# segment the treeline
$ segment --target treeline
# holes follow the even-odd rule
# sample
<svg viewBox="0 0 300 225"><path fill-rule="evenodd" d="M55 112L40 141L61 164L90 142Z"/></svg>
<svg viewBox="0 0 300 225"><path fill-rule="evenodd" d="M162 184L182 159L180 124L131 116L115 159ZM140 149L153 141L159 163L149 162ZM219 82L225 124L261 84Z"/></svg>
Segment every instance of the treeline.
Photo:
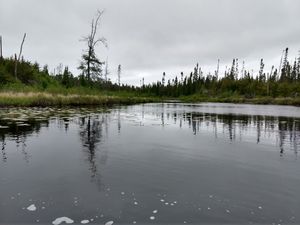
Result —
<svg viewBox="0 0 300 225"><path fill-rule="evenodd" d="M2 86L19 83L28 86L38 87L39 90L46 90L52 87L60 89L67 89L77 87L102 91L123 91L132 92L138 95L142 95L168 97L175 97L195 95L209 97L219 97L242 96L246 98L251 98L263 96L278 97L299 97L300 91L300 57L292 61L288 61L288 49L285 49L281 62L278 68L272 67L270 71L266 73L265 68L264 59L260 60L259 70L257 74L253 74L252 70L246 70L243 62L240 70L238 59L233 59L232 64L223 74L219 73L219 64L213 74L209 73L205 75L201 68L198 64L194 67L192 72L187 75L181 73L178 77L176 76L172 79L166 79L166 74L163 73L162 80L151 84L144 84L144 80L140 87L121 84L120 80L121 72L121 67L118 68L118 82L114 83L108 78L107 68L99 72L99 76L95 77L89 77L85 72L77 76L72 74L67 66L59 65L54 71L50 73L47 65L41 66L36 62L34 63L27 61L22 57L18 62L18 67L17 74L15 69L16 61L14 57L6 58L0 57L0 91Z"/></svg>
<svg viewBox="0 0 300 225"><path fill-rule="evenodd" d="M243 61L241 70L239 70L239 63L238 59L233 59L231 67L229 67L221 77L219 73L219 59L216 71L212 74L205 75L197 63L193 71L188 75L184 75L182 71L180 76L175 78L166 80L166 74L163 72L162 80L148 85L143 84L141 88L141 93L153 94L160 96L178 97L180 96L197 95L211 97L215 96L222 97L229 97L235 95L250 98L262 96L279 97L297 97L300 93L300 56L292 62L288 62L288 47L283 52L283 53L279 67L275 69L275 66L272 66L271 71L267 72L264 71L265 64L263 59L260 60L260 65L258 74L254 75L252 71L246 70Z"/></svg>
<svg viewBox="0 0 300 225"><path fill-rule="evenodd" d="M17 84L22 84L30 87L35 87L41 90L46 90L51 87L54 87L64 89L80 87L92 88L93 89L114 91L121 90L128 91L135 90L135 86L124 85L120 85L113 83L108 79L107 80L99 78L100 79L88 79L85 75L74 76L68 68L67 66L59 65L54 72L50 73L47 65L41 66L36 62L32 63L21 58L18 64L18 69L16 74L15 71L15 65L16 61L13 57L7 58L2 57L0 60L0 88L6 85Z"/></svg>

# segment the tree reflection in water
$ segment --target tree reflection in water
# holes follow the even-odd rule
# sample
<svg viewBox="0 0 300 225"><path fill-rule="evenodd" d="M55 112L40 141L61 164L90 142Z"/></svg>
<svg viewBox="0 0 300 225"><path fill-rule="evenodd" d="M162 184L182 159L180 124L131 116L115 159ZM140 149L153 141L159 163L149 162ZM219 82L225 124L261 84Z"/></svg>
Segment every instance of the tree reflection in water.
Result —
<svg viewBox="0 0 300 225"><path fill-rule="evenodd" d="M27 137L33 134L34 133L39 134L41 128L44 127L48 127L49 125L49 121L47 120L36 120L31 118L25 121L12 120L6 120L8 119L2 120L0 118L0 138L2 158L2 161L5 162L9 159L8 158L6 151L6 147L7 141L11 141L16 143L16 149L22 153L23 155L23 159L27 162L29 162L30 157L31 157L27 150L27 146L26 143Z"/></svg>
<svg viewBox="0 0 300 225"><path fill-rule="evenodd" d="M105 135L107 136L108 132L108 114L99 114L93 116L89 115L85 117L81 117L79 120L79 127L80 131L79 133L81 141L83 145L83 150L86 154L89 165L89 169L91 173L91 177L92 181L94 181L98 183L99 188L101 188L101 175L98 170L98 161L97 156L100 155L99 163L105 165L107 160L107 151L102 149L101 148L101 144L105 139ZM97 154L98 151L101 154ZM105 130L105 134L104 133Z"/></svg>
<svg viewBox="0 0 300 225"><path fill-rule="evenodd" d="M191 128L194 135L200 132L201 129L212 130L216 139L218 136L218 129L222 129L221 133L231 141L237 141L237 135L240 142L244 138L248 138L249 133L256 132L256 143L258 144L264 141L277 141L277 144L280 150L281 157L288 148L296 154L298 153L298 149L300 145L300 122L297 118L264 116L256 115L250 115L220 114L187 112L189 113L176 114L172 114L173 120L176 125L179 116L184 121L179 120L179 127L182 127L182 124L187 124ZM163 118L162 114L160 117Z"/></svg>
<svg viewBox="0 0 300 225"><path fill-rule="evenodd" d="M17 150L22 153L24 161L29 162L30 156L26 143L29 136L33 134L39 134L42 127L49 127L49 123L52 122L59 128L63 129L68 133L70 124L77 124L79 127L79 136L88 161L92 179L97 179L101 176L98 173L99 164L105 164L107 160L107 152L101 145L107 138L108 133L111 123L117 126L117 132L121 135L121 121L126 118L129 114L133 115L129 107L118 107L110 113L107 113L93 109L86 110L78 109L55 110L45 109L40 112L35 112L35 108L30 111L33 116L24 119L21 114L20 118L15 116L10 119L6 118L10 111L0 114L0 142L2 161L6 162L10 159L6 151L8 142L15 142ZM266 142L278 145L280 155L283 156L288 150L292 150L296 156L300 145L300 122L299 118L268 116L205 113L197 112L186 112L168 108L165 104L161 104L161 111L158 106L153 110L149 112L145 111L147 108L142 105L140 109L141 118L144 122L149 117L159 120L162 127L171 122L175 124L179 124L179 128L191 128L193 135L198 135L201 130L212 133L216 139L222 137L232 142L237 141L252 141L258 144ZM50 112L45 115L45 111Z"/></svg>

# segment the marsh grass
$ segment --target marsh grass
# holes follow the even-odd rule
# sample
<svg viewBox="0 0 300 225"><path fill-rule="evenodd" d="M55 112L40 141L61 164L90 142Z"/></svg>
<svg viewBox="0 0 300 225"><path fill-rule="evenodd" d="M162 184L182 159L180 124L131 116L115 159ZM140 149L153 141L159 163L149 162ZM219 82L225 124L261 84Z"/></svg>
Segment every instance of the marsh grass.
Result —
<svg viewBox="0 0 300 225"><path fill-rule="evenodd" d="M122 104L129 104L151 102L158 101L158 98L143 97L139 97L122 95L116 96L118 95L110 96L97 94L99 95L77 94L58 94L42 92L0 92L0 107L9 106L65 106L70 105L70 106L93 105L99 105Z"/></svg>

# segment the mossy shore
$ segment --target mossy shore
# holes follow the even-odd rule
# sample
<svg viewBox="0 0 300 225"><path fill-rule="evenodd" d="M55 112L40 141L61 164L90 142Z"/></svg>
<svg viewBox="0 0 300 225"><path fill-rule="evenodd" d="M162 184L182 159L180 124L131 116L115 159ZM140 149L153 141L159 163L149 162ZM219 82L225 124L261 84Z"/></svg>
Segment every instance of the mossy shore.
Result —
<svg viewBox="0 0 300 225"><path fill-rule="evenodd" d="M160 100L158 98L146 97L122 96L93 95L83 95L69 94L65 95L61 94L56 94L41 92L29 92L25 93L21 92L4 92L0 94L0 107L15 106L25 106L29 107L38 106L44 107L45 106L76 106L101 105L124 104L131 104L151 102L156 102Z"/></svg>

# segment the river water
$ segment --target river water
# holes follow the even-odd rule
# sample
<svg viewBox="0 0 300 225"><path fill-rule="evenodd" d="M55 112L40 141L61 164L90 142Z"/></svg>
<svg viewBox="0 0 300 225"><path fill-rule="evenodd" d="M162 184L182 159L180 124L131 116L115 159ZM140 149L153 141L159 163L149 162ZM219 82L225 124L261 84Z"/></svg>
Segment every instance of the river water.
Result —
<svg viewBox="0 0 300 225"><path fill-rule="evenodd" d="M0 110L0 224L58 224L63 221L76 224L87 223L94 224L192 224L300 224L300 164L298 154L300 147L300 108L287 106L271 106L210 103L202 104L167 103L156 103L128 106L117 106L110 108L6 108Z"/></svg>

